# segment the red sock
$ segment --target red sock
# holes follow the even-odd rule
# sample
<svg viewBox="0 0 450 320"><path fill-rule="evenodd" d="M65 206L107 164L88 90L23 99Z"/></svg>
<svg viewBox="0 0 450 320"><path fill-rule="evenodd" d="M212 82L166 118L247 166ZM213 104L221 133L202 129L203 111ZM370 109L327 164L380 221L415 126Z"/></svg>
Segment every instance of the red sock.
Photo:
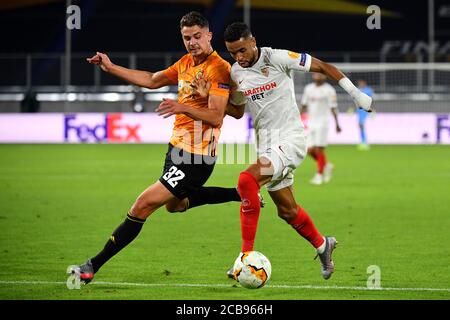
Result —
<svg viewBox="0 0 450 320"><path fill-rule="evenodd" d="M239 177L238 184L238 191L242 200L240 210L241 231L242 237L242 252L253 250L254 243L260 211L260 204L258 194L260 188L258 183L254 176L247 172L242 172Z"/></svg>
<svg viewBox="0 0 450 320"><path fill-rule="evenodd" d="M326 157L324 151L319 151L317 154L317 165L318 173L321 174L323 173L325 165L326 165L327 161L326 162Z"/></svg>
<svg viewBox="0 0 450 320"><path fill-rule="evenodd" d="M324 241L323 236L319 232L315 226L313 222L307 213L298 205L297 206L298 212L297 216L294 220L289 223L297 232L299 234L310 242L316 249L322 245Z"/></svg>

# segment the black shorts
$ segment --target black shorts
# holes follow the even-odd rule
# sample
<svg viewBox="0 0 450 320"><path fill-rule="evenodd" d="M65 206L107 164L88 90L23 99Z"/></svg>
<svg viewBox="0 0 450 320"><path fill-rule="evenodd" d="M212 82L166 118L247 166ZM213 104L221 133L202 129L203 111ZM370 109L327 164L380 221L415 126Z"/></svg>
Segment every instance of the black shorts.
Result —
<svg viewBox="0 0 450 320"><path fill-rule="evenodd" d="M216 157L198 155L187 152L182 149L174 147L170 143L167 151L162 175L159 180L173 195L179 199L185 199L191 192L195 192L196 189L204 185L212 173L216 161Z"/></svg>

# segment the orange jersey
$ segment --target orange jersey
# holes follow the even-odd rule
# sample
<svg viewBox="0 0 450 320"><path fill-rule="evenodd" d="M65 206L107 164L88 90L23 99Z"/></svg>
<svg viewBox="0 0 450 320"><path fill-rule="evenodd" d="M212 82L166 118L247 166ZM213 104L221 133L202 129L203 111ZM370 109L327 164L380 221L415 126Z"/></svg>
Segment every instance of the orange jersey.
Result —
<svg viewBox="0 0 450 320"><path fill-rule="evenodd" d="M211 82L211 87L209 91L209 95L219 95L228 98L229 94L230 70L230 64L222 58L214 50L205 61L198 65L195 65L192 56L189 54L184 55L181 59L164 71L164 75L174 83L178 83L178 102L195 108L208 108L208 98L203 98L198 95L193 95L193 89L191 85L194 79L202 77ZM212 156L216 156L216 148L220 134L221 125L216 127L195 120L184 114L177 114L175 119L174 126L170 143L174 146L182 149L188 152Z"/></svg>

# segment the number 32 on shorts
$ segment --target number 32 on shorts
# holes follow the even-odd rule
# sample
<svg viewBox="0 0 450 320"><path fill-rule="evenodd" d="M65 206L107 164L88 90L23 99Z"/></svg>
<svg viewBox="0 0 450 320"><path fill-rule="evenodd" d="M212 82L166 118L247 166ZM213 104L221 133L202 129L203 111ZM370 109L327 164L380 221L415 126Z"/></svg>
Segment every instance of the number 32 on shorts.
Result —
<svg viewBox="0 0 450 320"><path fill-rule="evenodd" d="M184 178L185 176L184 172L183 172L176 167L177 166L173 166L163 175L163 179L167 181L174 189L178 183L178 181Z"/></svg>

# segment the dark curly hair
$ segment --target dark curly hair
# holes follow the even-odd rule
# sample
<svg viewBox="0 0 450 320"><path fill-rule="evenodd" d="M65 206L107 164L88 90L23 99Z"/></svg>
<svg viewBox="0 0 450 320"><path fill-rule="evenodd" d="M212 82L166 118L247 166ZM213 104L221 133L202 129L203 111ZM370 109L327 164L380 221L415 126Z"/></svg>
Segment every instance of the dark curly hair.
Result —
<svg viewBox="0 0 450 320"><path fill-rule="evenodd" d="M227 27L224 33L224 40L227 42L233 42L238 40L242 38L246 39L252 36L250 28L244 23L242 22L235 22L233 23Z"/></svg>

